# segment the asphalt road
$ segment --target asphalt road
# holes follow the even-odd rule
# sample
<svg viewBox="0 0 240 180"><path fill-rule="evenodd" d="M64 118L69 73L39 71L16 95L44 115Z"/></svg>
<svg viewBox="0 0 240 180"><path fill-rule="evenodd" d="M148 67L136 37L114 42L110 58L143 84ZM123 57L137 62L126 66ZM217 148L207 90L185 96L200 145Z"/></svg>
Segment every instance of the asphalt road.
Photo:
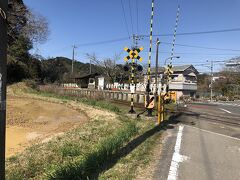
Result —
<svg viewBox="0 0 240 180"><path fill-rule="evenodd" d="M216 180L240 180L240 106L221 103L222 104L208 104L192 103L194 104L189 104L187 109L185 109L184 114L178 119L179 123L173 126L174 128L167 131L167 135L164 141L164 146L155 171L154 178L164 180L164 179L173 180L177 179L184 180Z"/></svg>

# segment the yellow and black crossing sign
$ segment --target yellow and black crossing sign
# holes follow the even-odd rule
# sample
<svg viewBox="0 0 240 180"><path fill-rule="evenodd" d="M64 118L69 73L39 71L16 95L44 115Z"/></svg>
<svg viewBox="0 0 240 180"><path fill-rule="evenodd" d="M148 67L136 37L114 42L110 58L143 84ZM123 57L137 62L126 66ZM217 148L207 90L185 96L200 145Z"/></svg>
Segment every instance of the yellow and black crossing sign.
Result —
<svg viewBox="0 0 240 180"><path fill-rule="evenodd" d="M165 70L165 72L164 73L168 75L172 75L173 73L172 65L169 64Z"/></svg>
<svg viewBox="0 0 240 180"><path fill-rule="evenodd" d="M153 109L154 107L154 95L148 95L150 96L146 95L145 98L145 108L149 109Z"/></svg>
<svg viewBox="0 0 240 180"><path fill-rule="evenodd" d="M143 49L143 47L130 49L126 47L123 49L130 54L123 59L126 61L128 61L130 59L138 59L141 63L143 59L143 58L139 56L139 54Z"/></svg>

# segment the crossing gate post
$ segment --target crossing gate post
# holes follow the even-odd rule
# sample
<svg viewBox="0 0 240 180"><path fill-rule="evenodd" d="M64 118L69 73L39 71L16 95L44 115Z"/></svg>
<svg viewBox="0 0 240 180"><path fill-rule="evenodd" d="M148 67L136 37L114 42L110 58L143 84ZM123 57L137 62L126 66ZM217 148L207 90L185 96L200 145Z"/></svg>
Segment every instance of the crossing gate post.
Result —
<svg viewBox="0 0 240 180"><path fill-rule="evenodd" d="M151 67L152 45L153 31L153 25L154 9L154 0L152 0L151 14L150 23L150 45L148 55L148 68L147 79L148 77L147 81L146 92L146 96L145 100L147 101L146 104L148 104L144 107L146 107L148 114L147 116L152 116L153 107L154 107L154 102L152 103L151 100L152 99L154 100L154 95L153 98L149 97L151 96L150 81ZM153 104L153 106L152 108L148 107L149 106L146 106L151 104Z"/></svg>
<svg viewBox="0 0 240 180"><path fill-rule="evenodd" d="M131 105L129 113L133 114L137 113L134 111L134 96L135 90L134 75L134 58L132 58L131 71L131 83L130 87L131 95Z"/></svg>
<svg viewBox="0 0 240 180"><path fill-rule="evenodd" d="M138 59L141 63L142 59L139 55L139 54L143 49L143 47L137 48L138 47L134 47L131 49L130 49L126 47L123 49L130 54L123 59L126 61L126 62L131 59L131 63L130 63L126 65L125 64L124 70L127 71L129 70L129 64L130 64L131 74L130 79L130 83L131 101L129 114L130 113L132 114L137 112L134 111L134 96L136 89L135 73L138 69L138 71L142 71L142 68L141 66L139 66L138 67L136 62L135 64L135 60L137 61Z"/></svg>

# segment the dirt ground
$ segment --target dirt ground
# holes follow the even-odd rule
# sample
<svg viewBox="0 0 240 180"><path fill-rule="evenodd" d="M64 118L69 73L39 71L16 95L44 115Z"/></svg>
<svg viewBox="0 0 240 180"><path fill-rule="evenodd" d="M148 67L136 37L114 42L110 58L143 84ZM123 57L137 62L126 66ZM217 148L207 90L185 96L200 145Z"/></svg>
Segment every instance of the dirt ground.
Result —
<svg viewBox="0 0 240 180"><path fill-rule="evenodd" d="M64 105L25 97L8 96L7 103L7 128L6 132L7 136L6 143L6 153L7 157L8 157L22 151L27 147L34 143L41 142L46 142L51 139L51 138L62 134L70 129L75 128L88 120L88 117L83 113L76 110L70 108Z"/></svg>

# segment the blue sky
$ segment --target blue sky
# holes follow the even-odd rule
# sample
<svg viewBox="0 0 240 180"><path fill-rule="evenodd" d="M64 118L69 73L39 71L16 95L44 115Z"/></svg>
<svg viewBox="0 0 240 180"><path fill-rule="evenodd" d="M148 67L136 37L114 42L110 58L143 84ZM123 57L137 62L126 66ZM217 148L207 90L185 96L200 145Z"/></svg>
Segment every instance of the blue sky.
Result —
<svg viewBox="0 0 240 180"><path fill-rule="evenodd" d="M49 23L50 34L47 42L36 46L32 52L40 54L45 57L65 56L71 58L72 54L71 46L75 43L78 47L76 53L76 60L83 62L88 62L85 54L94 52L100 58L113 57L115 53L120 54L122 58L118 63L124 63L123 58L127 53L123 51L124 46L131 47L132 43L131 39L128 39L128 30L130 35L135 34L140 34L149 35L150 26L151 0L122 0L126 15L126 19L128 26L125 25L123 12L121 4L121 0L56 0L24 0L25 4L34 11L41 14L46 17ZM240 0L155 0L155 9L153 29L153 34L173 34L177 8L179 2L181 6L179 25L176 33L207 31L227 29L240 28ZM200 64L209 60L225 60L240 55L240 35L240 31L229 32L208 34L181 36L176 36L176 43L180 44L238 50L239 51L204 49L179 46L175 46L175 55L180 55L181 58L173 61L173 64ZM160 44L159 51L160 51L159 58L160 64L170 55L171 45L165 44ZM149 38L145 38L138 43L143 46L145 50L141 54L144 59L143 64L147 62L149 45ZM87 43L118 39L120 38L126 38L126 40L110 43L94 45L83 45ZM160 41L172 43L172 35L165 37L160 37ZM156 36L154 39L152 61L154 66L155 58L155 46ZM209 71L207 67L196 66L201 71ZM216 66L215 70L219 70L223 66ZM131 13L132 15L132 24L131 21Z"/></svg>

